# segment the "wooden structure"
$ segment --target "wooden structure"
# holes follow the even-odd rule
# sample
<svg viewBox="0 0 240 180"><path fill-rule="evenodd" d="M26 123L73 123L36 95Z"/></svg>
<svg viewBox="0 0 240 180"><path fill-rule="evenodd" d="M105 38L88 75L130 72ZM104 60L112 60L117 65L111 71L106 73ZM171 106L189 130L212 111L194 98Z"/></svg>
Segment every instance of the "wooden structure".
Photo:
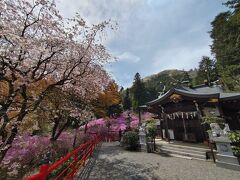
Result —
<svg viewBox="0 0 240 180"><path fill-rule="evenodd" d="M211 115L223 117L229 125L231 130L235 130L240 129L240 93L229 93L223 92L223 89L219 86L216 85L212 86L203 85L191 88L187 87L181 85L173 88L153 101L149 102L145 105L140 107L140 111L148 111L157 115L157 117L160 121L160 125L158 125L160 132L162 138L168 140L172 139L181 141L196 142L204 142L207 138L206 130L202 122L202 117Z"/></svg>

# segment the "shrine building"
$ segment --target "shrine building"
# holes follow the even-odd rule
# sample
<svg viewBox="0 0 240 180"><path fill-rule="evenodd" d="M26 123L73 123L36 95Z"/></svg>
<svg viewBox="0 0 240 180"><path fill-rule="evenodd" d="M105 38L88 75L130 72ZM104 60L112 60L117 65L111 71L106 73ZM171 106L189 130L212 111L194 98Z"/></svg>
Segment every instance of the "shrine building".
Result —
<svg viewBox="0 0 240 180"><path fill-rule="evenodd" d="M230 130L240 130L240 93L230 93L224 92L221 86L215 85L211 86L203 85L190 88L181 85L171 89L167 92L161 95L156 99L152 101L147 103L143 106L139 106L141 111L147 111L155 114L159 120L158 125L158 132L162 139L182 141L193 142L203 142L208 139L205 125L202 124L202 116L216 116L223 117L225 122L229 124Z"/></svg>

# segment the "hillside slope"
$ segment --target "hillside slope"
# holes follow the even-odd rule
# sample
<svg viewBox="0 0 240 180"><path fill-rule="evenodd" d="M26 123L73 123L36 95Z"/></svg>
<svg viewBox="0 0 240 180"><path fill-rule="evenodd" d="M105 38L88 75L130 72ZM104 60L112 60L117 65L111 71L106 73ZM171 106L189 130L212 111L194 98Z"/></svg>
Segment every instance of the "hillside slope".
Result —
<svg viewBox="0 0 240 180"><path fill-rule="evenodd" d="M153 75L148 76L142 79L145 85L148 97L147 99L150 100L154 99L158 97L159 93L163 91L165 85L165 91L169 90L171 87L175 85L177 81L188 81L192 83L192 78L193 80L196 76L196 70L184 71L182 70L173 69L169 70L165 70Z"/></svg>

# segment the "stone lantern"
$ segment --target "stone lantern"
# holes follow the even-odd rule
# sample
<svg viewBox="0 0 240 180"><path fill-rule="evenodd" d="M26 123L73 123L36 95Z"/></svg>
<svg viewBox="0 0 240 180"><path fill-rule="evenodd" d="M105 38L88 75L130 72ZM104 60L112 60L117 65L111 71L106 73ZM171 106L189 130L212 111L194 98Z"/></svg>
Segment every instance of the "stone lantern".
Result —
<svg viewBox="0 0 240 180"><path fill-rule="evenodd" d="M146 136L146 130L145 123L143 123L139 128L139 141L141 148L142 151L147 151L147 147Z"/></svg>
<svg viewBox="0 0 240 180"><path fill-rule="evenodd" d="M220 124L215 123L211 123L210 126L212 130L212 141L216 143L217 149L216 160L216 164L217 166L226 168L230 169L239 170L240 172L240 166L237 157L233 155L233 152L231 146L231 142L227 135L227 134L230 130L228 124L225 124L225 128L222 130L219 125Z"/></svg>

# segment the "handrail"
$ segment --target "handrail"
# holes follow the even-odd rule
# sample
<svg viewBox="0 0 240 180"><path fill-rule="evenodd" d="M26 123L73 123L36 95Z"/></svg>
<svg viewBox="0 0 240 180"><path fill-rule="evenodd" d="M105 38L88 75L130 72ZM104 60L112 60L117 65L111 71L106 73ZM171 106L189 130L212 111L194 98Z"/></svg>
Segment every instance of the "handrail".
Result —
<svg viewBox="0 0 240 180"><path fill-rule="evenodd" d="M40 166L40 168L39 173L32 176L27 177L26 180L46 180L48 175L51 173L66 162L66 161L71 160L71 161L67 166L67 167L62 170L59 174L54 177L55 180L62 178L67 179L65 178L70 179L72 180L78 171L81 167L85 166L85 163L89 157L91 157L93 152L96 147L100 142L102 138L98 135L94 135L94 138L86 143L81 145L76 149L66 155L66 156L59 160L55 163L51 165L49 165L45 164Z"/></svg>

